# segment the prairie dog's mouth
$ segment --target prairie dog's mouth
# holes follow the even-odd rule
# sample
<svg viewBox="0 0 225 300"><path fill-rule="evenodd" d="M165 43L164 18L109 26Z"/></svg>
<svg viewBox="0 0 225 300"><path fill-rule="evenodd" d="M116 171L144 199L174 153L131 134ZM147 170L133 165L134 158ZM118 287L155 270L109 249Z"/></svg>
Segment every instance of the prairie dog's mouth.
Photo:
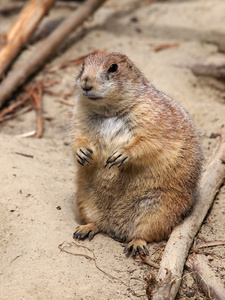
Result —
<svg viewBox="0 0 225 300"><path fill-rule="evenodd" d="M82 92L83 96L87 97L91 100L96 101L100 99L102 99L102 97L97 94L96 94L91 91L82 90Z"/></svg>
<svg viewBox="0 0 225 300"><path fill-rule="evenodd" d="M93 96L88 96L89 99L92 100L96 101L100 99L101 99L101 97Z"/></svg>

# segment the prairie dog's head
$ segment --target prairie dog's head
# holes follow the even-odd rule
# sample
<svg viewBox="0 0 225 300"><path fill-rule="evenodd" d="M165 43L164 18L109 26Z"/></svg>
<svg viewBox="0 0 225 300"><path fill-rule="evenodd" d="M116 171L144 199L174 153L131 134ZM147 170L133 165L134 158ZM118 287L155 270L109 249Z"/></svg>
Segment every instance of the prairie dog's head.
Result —
<svg viewBox="0 0 225 300"><path fill-rule="evenodd" d="M88 101L91 106L91 102L97 106L119 107L123 103L126 107L132 100L133 96L137 96L137 92L139 89L139 84L143 86L143 75L125 55L118 53L107 53L101 52L96 54L91 54L86 57L83 62L82 69L77 79L77 96L81 98L84 101Z"/></svg>

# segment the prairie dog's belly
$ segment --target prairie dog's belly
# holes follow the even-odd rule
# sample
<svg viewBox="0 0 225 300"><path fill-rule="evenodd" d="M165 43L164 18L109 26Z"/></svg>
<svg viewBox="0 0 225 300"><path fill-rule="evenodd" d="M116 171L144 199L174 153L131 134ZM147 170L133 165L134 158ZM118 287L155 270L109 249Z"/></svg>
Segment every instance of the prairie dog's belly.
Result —
<svg viewBox="0 0 225 300"><path fill-rule="evenodd" d="M138 208L139 196L144 195L140 187L137 190L136 180L132 180L129 175L123 174L117 167L110 169L105 168L101 171L99 168L95 173L89 184L85 184L86 198L86 209L85 209L87 217L95 223L100 230L109 234L114 232L118 238L124 238L129 239L130 234L132 234L135 220L138 215Z"/></svg>

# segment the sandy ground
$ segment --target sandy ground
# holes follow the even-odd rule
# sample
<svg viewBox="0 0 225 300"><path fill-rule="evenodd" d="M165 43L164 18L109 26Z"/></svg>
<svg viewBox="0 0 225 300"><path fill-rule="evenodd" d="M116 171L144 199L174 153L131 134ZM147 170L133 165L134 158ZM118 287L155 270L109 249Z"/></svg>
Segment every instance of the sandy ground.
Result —
<svg viewBox="0 0 225 300"><path fill-rule="evenodd" d="M35 130L36 117L34 110L0 126L0 145L1 219L0 242L0 300L57 299L136 299L146 299L144 278L152 269L138 261L124 256L122 245L102 234L97 235L91 242L85 240L79 244L89 249L77 247L73 242L72 235L78 223L74 202L75 186L74 178L75 168L69 143L70 107L58 102L60 98L65 98L65 94L72 91L79 67L72 67L53 73L42 71L34 79L44 79L59 80L58 84L51 88L59 95L45 94L43 99L45 127L44 137L38 140L34 138L18 138L19 134ZM211 133L217 131L225 121L225 83L208 78L199 78L193 75L189 69L176 66L186 64L201 58L225 55L218 52L216 42L224 40L225 17L225 4L224 0L162 1L132 9L131 5L134 1L123 0L121 4L116 1L110 0L84 25L85 33L81 39L76 39L77 32L70 38L55 58L48 62L51 67L63 61L74 59L96 49L103 49L122 52L129 56L155 86L181 103L188 111L194 120L199 132L206 164L217 141L210 138ZM225 187L222 187L196 239L197 243L225 239ZM217 277L225 281L225 246L220 246L201 250L206 255L211 266ZM177 300L188 299L186 292L193 291L195 295L190 299L206 299L203 295L190 275L185 275ZM0 16L0 32L6 31L16 16ZM47 19L69 15L69 9L57 9L53 8ZM162 244L149 244L150 258L154 260L159 255ZM169 44L179 44L172 48L159 51L154 50L158 45ZM21 55L19 62L25 60L32 47ZM84 256L75 256L70 253L84 254ZM64 243L60 248L69 252L61 251L58 247ZM73 96L66 99L73 101ZM9 1L1 1L2 5Z"/></svg>

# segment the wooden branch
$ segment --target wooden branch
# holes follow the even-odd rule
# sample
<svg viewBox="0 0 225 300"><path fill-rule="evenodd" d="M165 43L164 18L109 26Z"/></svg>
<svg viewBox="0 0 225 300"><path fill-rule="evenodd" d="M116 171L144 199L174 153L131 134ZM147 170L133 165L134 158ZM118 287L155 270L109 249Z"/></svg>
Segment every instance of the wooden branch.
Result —
<svg viewBox="0 0 225 300"><path fill-rule="evenodd" d="M40 24L40 26L38 26L34 33L28 41L29 44L31 44L35 43L40 40L43 39L53 32L57 26L65 20L65 18L56 18L58 19L50 20L49 20Z"/></svg>
<svg viewBox="0 0 225 300"><path fill-rule="evenodd" d="M82 63L84 59L88 54L84 54L86 55L83 55L77 58L67 61L61 62L59 65L48 68L47 67L47 72L51 73L64 68L72 66L76 66L82 64ZM89 53L90 54L95 54L100 53L105 51L103 50L94 50Z"/></svg>
<svg viewBox="0 0 225 300"><path fill-rule="evenodd" d="M5 6L0 8L0 14L6 15L19 11L24 6L24 2L22 1L17 1L16 3L12 3L8 4Z"/></svg>
<svg viewBox="0 0 225 300"><path fill-rule="evenodd" d="M224 300L225 298L225 290L223 282L217 277L216 277L214 273L208 265L207 259L204 255L196 254L198 255L194 254L187 260L186 265L191 272L191 275L196 278L198 283L203 291L206 297L213 299Z"/></svg>
<svg viewBox="0 0 225 300"><path fill-rule="evenodd" d="M145 256L147 255L139 254L139 256L145 264L146 264L154 268L159 269L160 268L159 264L156 263L150 260Z"/></svg>
<svg viewBox="0 0 225 300"><path fill-rule="evenodd" d="M20 85L24 83L26 79L43 66L47 59L54 54L58 46L62 44L62 43L74 29L83 23L85 19L86 19L98 9L106 0L89 0L86 2L75 11L71 13L69 17L59 25L53 33L41 43L39 45L33 53L26 60L30 62L26 64L25 63L18 65L8 76L2 83L0 86L0 108L11 95Z"/></svg>
<svg viewBox="0 0 225 300"><path fill-rule="evenodd" d="M54 86L54 85L59 83L59 81L46 80L42 80L38 82L28 86L22 88L27 92L24 97L20 97L10 105L0 111L0 123L2 123L8 120L16 117L32 109L33 108L38 109L40 110L38 114L39 114L38 118L40 118L41 108L39 108L35 107L35 102L41 96L38 96L44 92L42 91L46 92L48 91L48 87ZM32 102L33 101L34 103L33 107L30 104L28 108L24 107L25 106ZM23 111L18 111L18 109L22 110ZM42 89L40 92L40 88Z"/></svg>
<svg viewBox="0 0 225 300"><path fill-rule="evenodd" d="M7 115L12 113L17 109L22 106L27 102L28 102L31 96L31 92L28 92L26 96L13 103L8 107L4 108L0 113L0 123L4 121L4 117Z"/></svg>
<svg viewBox="0 0 225 300"><path fill-rule="evenodd" d="M16 1L16 3L7 4L6 6L0 8L0 14L7 15L11 14L18 11L22 9L24 5L24 1ZM69 2L61 1L57 1L55 4L55 8L65 8L72 9L76 9L81 5L78 3Z"/></svg>
<svg viewBox="0 0 225 300"><path fill-rule="evenodd" d="M183 223L176 227L173 231L167 243L162 259L158 275L160 285L153 296L153 300L166 299L174 300L180 286L185 261L195 236L199 230L206 215L213 202L214 198L225 178L225 127L224 125L220 133L220 140L216 149L205 172L203 174L200 184L198 200L191 214L185 219ZM168 273L170 277L169 286L172 288L168 288ZM167 286L167 294L164 292Z"/></svg>
<svg viewBox="0 0 225 300"><path fill-rule="evenodd" d="M44 128L43 127L42 109L42 105L43 87L43 83L40 83L35 87L32 95L33 99L33 105L36 111L37 119L36 134L36 138L40 138L42 137Z"/></svg>
<svg viewBox="0 0 225 300"><path fill-rule="evenodd" d="M187 65L186 66L191 69L192 72L196 75L205 76L209 76L214 77L218 79L224 79L225 77L225 59L220 57L210 57L206 59L202 59L193 64Z"/></svg>
<svg viewBox="0 0 225 300"><path fill-rule="evenodd" d="M64 99L58 99L57 101L66 105L73 107L74 105L73 101L69 101Z"/></svg>
<svg viewBox="0 0 225 300"><path fill-rule="evenodd" d="M56 0L30 0L24 8L20 14L17 19L8 31L6 35L7 39L7 43L2 49L0 53L0 78L2 77L9 67L14 59L20 52L33 32L36 28L38 24L43 17L48 11L55 1Z"/></svg>

